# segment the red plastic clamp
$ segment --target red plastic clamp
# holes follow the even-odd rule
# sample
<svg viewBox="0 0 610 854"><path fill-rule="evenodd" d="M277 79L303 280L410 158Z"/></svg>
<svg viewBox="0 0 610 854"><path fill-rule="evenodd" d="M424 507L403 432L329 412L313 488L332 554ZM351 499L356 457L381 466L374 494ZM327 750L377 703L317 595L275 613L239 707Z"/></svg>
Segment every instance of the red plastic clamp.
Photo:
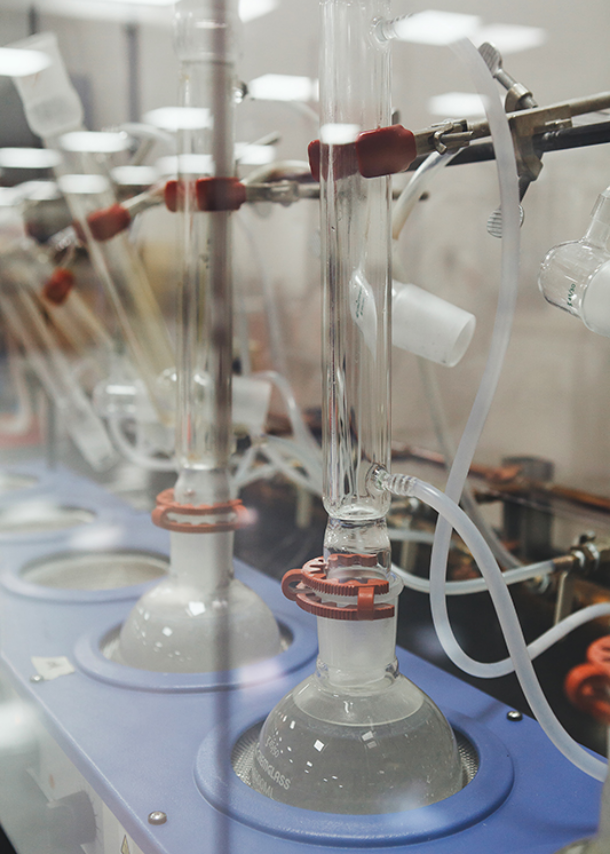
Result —
<svg viewBox="0 0 610 854"><path fill-rule="evenodd" d="M211 533L233 531L248 523L248 512L239 499L212 505L196 505L180 504L175 501L174 489L166 489L157 496L157 505L151 514L153 523L165 529L182 533ZM171 518L170 514L191 517L195 517L192 522L179 521ZM210 521L204 517L209 516L229 516L230 518L219 521Z"/></svg>
<svg viewBox="0 0 610 854"><path fill-rule="evenodd" d="M129 211L124 207L118 203L109 207L92 213L87 218L87 222L92 235L97 242L105 242L128 228L131 222L131 217Z"/></svg>
<svg viewBox="0 0 610 854"><path fill-rule="evenodd" d="M199 179L189 184L189 192L192 193L193 207L201 211L207 212L230 211L237 210L246 200L246 188L236 177L208 177ZM164 193L164 200L167 208L172 212L184 209L184 182L173 179L166 182Z"/></svg>
<svg viewBox="0 0 610 854"><path fill-rule="evenodd" d="M356 142L356 151L359 171L362 176L368 178L399 173L407 169L417 156L416 141L413 133L399 124L360 133Z"/></svg>
<svg viewBox="0 0 610 854"><path fill-rule="evenodd" d="M353 621L387 619L393 617L395 612L394 604L375 602L375 596L386 594L389 590L389 582L383 579L358 577L347 574L345 578L327 578L330 563L337 563L346 567L362 568L377 565L373 555L332 555L328 563L322 557L309 561L303 568L292 570L285 574L282 580L282 591L287 598L296 602L300 608L315 615L332 619ZM356 598L354 605L339 605L331 601L324 600L317 594L322 594L326 597L336 596Z"/></svg>
<svg viewBox="0 0 610 854"><path fill-rule="evenodd" d="M246 188L236 177L208 177L198 179L196 183L196 193L199 210L207 212L232 211L239 209L246 200Z"/></svg>
<svg viewBox="0 0 610 854"><path fill-rule="evenodd" d="M358 174L358 163L356 153L356 144L354 142L345 144L332 145L332 173L334 181L342 179ZM322 143L318 140L313 140L308 147L308 155L311 173L314 180L319 182L321 173L327 179L329 172L329 154L331 146Z"/></svg>
<svg viewBox="0 0 610 854"><path fill-rule="evenodd" d="M347 177L358 172L364 177L369 178L399 173L407 169L417 156L416 141L413 133L399 124L360 133L354 143L332 146L333 158L333 178L338 179ZM328 154L329 146L320 144L320 140L315 140L308 145L308 152L310 167L314 180L319 181L321 175L328 176Z"/></svg>
<svg viewBox="0 0 610 854"><path fill-rule="evenodd" d="M164 201L166 206L169 211L174 212L184 209L184 182L172 179L166 182L164 190ZM189 185L190 191L194 193L194 182Z"/></svg>
<svg viewBox="0 0 610 854"><path fill-rule="evenodd" d="M74 274L70 270L61 267L57 267L44 285L42 292L43 298L56 305L61 305L67 298L74 284L75 280Z"/></svg>
<svg viewBox="0 0 610 854"><path fill-rule="evenodd" d="M610 636L603 636L589 646L587 653L587 663L576 666L568 674L565 680L564 687L568 699L578 708L590 714L605 723L610 725Z"/></svg>

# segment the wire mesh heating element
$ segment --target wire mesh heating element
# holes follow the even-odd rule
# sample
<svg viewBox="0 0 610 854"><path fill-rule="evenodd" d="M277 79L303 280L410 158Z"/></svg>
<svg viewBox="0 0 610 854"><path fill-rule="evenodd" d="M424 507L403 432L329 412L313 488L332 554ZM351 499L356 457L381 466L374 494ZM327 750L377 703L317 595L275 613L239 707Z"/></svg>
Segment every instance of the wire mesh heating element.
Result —
<svg viewBox="0 0 610 854"><path fill-rule="evenodd" d="M264 721L260 721L242 734L234 746L231 755L231 763L234 771L241 781L250 786L250 774L254 759L254 755ZM474 746L461 732L454 730L460 759L462 767L463 783L463 788L474 779L479 767L479 756Z"/></svg>

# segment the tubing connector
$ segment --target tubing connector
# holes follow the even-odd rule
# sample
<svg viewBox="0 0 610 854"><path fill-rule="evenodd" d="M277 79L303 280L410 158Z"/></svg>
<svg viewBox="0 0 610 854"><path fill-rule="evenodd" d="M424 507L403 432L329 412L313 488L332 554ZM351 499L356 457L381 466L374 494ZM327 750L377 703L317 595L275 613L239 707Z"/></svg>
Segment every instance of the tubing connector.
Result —
<svg viewBox="0 0 610 854"><path fill-rule="evenodd" d="M376 567L376 557L372 555L354 554L334 554L326 561L322 556L306 563L303 568L292 570L285 574L282 581L282 591L287 598L296 602L301 609L316 616L332 619L353 621L386 619L394 617L395 611L394 604L376 601L375 596L384 596L390 592L390 583L384 579L359 576L363 569ZM328 577L328 573L333 563L345 567L346 573L344 578ZM353 576L349 571L350 567L355 571Z"/></svg>
<svg viewBox="0 0 610 854"><path fill-rule="evenodd" d="M592 577L610 570L610 538L597 538L593 535L584 534L579 537L578 543L571 548L569 554L564 560L572 559L572 570L585 577ZM562 558L558 558L553 561L557 564Z"/></svg>
<svg viewBox="0 0 610 854"><path fill-rule="evenodd" d="M415 495L415 487L418 479L412 476L401 474L391 474L382 466L377 464L373 466L367 476L367 485L373 494L380 494L384 492L389 492L398 497L411 497Z"/></svg>
<svg viewBox="0 0 610 854"><path fill-rule="evenodd" d="M157 496L157 505L151 514L153 523L160 527L174 532L187 533L213 533L235 531L248 523L248 511L238 499L211 505L199 505L181 504L175 501L173 489L166 489ZM215 521L210 521L204 517L217 517Z"/></svg>

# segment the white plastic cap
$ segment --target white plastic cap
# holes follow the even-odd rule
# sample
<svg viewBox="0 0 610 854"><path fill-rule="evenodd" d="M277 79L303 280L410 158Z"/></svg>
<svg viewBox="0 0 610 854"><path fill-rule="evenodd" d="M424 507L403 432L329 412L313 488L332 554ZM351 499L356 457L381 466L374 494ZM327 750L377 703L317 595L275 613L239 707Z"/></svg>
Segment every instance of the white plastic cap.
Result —
<svg viewBox="0 0 610 854"><path fill-rule="evenodd" d="M392 293L392 342L394 346L407 350L416 355L453 368L461 359L469 345L475 330L476 318L470 313L412 284L402 284L394 281Z"/></svg>
<svg viewBox="0 0 610 854"><path fill-rule="evenodd" d="M232 380L233 392L232 400L234 425L244 425L250 434L259 435L263 433L268 415L271 393L271 385L267 380L238 376L234 376Z"/></svg>
<svg viewBox="0 0 610 854"><path fill-rule="evenodd" d="M606 337L610 337L610 259L598 268L590 279L585 291L581 308L581 317L587 328Z"/></svg>
<svg viewBox="0 0 610 854"><path fill-rule="evenodd" d="M23 77L14 77L13 81L22 100L29 127L36 134L45 139L77 129L83 124L83 110L78 94L71 84L58 47L56 36L52 33L42 33L11 45L12 49L36 50L46 54L51 61L47 67L35 74Z"/></svg>

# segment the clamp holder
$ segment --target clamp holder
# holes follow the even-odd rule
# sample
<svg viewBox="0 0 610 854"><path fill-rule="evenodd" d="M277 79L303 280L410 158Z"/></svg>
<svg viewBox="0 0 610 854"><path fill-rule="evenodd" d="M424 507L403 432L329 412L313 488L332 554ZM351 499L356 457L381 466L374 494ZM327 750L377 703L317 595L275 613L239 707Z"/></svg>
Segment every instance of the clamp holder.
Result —
<svg viewBox="0 0 610 854"><path fill-rule="evenodd" d="M330 557L328 562L322 557L311 560L300 569L294 569L285 574L282 580L282 591L287 598L295 602L303 610L314 615L331 619L351 621L387 619L394 617L395 609L393 604L375 601L375 597L389 593L389 582L383 579L357 576L349 574L349 567L361 569L376 565L376 558L370 555L338 554ZM346 578L328 578L328 570L334 563L343 566L347 569ZM347 597L355 600L353 604L341 605L327 598L334 597Z"/></svg>
<svg viewBox="0 0 610 854"><path fill-rule="evenodd" d="M224 532L237 530L247 524L248 511L239 499L211 505L197 505L181 504L175 501L174 489L166 489L157 496L157 505L151 514L153 523L160 527L174 532L199 534ZM191 521L184 521L185 517L193 517ZM215 521L208 518L215 517L222 517Z"/></svg>
<svg viewBox="0 0 610 854"><path fill-rule="evenodd" d="M587 662L573 668L567 675L564 686L567 697L580 710L588 713L606 724L610 724L610 635L606 635L593 642L589 647L587 653Z"/></svg>

